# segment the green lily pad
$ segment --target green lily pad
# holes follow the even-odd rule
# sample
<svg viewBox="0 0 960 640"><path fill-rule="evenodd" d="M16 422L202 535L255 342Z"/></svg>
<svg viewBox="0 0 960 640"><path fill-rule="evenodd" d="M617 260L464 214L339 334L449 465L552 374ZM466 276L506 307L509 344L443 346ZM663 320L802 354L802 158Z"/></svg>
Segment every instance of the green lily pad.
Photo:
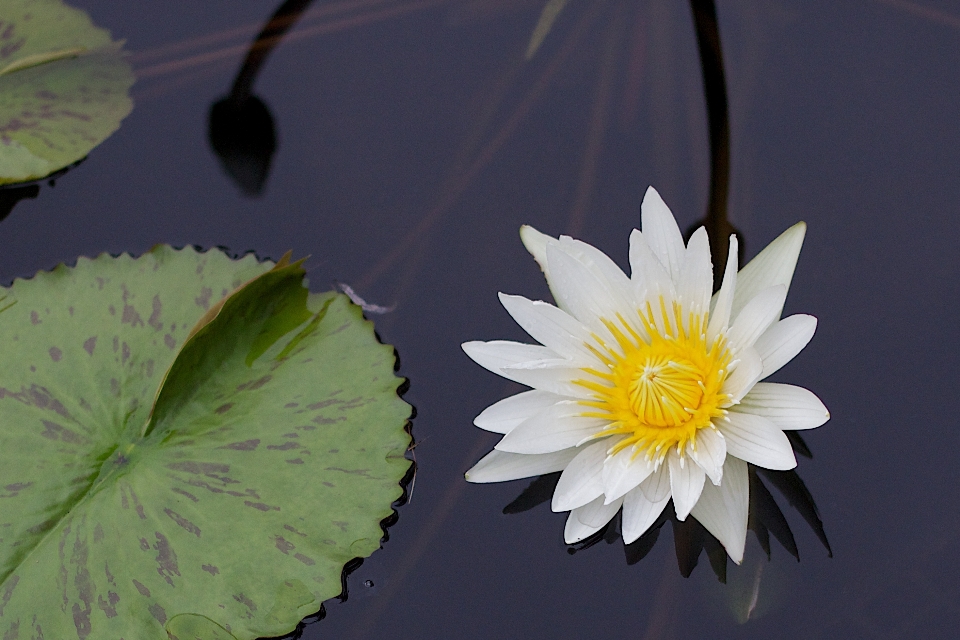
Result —
<svg viewBox="0 0 960 640"><path fill-rule="evenodd" d="M344 563L379 549L382 522L402 492L399 482L411 464L403 457L410 438L404 428L412 410L399 397L393 348L379 343L360 310L341 294L308 294L300 263L258 263L252 256L233 261L221 253L159 247L138 258L102 256L14 282L0 302L0 336L5 364L0 370L0 631L5 637L205 640L282 635L340 591Z"/></svg>
<svg viewBox="0 0 960 640"><path fill-rule="evenodd" d="M108 31L94 26L85 12L67 6L58 0L3 0L0 15L0 185L36 180L67 167L81 159L115 131L133 106L128 91L135 79L119 43L112 42Z"/></svg>

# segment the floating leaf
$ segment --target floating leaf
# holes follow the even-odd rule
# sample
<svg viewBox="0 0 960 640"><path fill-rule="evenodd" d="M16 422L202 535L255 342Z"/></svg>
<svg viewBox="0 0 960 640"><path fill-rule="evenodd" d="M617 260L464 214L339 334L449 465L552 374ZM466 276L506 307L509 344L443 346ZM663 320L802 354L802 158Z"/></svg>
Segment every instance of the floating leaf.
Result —
<svg viewBox="0 0 960 640"><path fill-rule="evenodd" d="M240 639L282 635L341 591L341 570L350 559L368 556L380 546L380 521L391 515L408 462L404 456L410 407L398 398L393 349L378 342L360 310L340 294L308 294L299 263L260 264L250 256L234 262L221 253L159 247L139 258L102 256L14 282L0 306L0 340L4 345L0 392L0 631L7 637L185 639Z"/></svg>
<svg viewBox="0 0 960 640"><path fill-rule="evenodd" d="M58 0L3 0L3 10L0 16L0 184L23 182L42 178L80 160L118 128L121 121L133 108L127 91L135 80L131 68L121 52L121 43L113 43L108 32L94 26L85 12L68 7Z"/></svg>

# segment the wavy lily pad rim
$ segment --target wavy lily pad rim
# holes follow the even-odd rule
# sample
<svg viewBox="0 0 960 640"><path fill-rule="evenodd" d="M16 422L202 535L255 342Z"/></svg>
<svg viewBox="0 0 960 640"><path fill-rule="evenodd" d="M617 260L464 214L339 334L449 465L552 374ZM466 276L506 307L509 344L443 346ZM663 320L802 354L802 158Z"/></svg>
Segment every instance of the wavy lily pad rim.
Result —
<svg viewBox="0 0 960 640"><path fill-rule="evenodd" d="M410 414L406 419L402 429L410 438L410 443L404 453L404 458L411 463L398 484L402 491L401 495L391 503L391 513L378 523L382 532L378 549L382 550L389 537L388 529L399 521L398 509L409 502L411 485L416 474L417 464L413 451L416 441L413 431L413 421L417 415L417 407L405 399L404 401L410 408ZM320 604L320 608L313 614L303 617L285 636L281 636L276 640L299 639L306 626L322 620L325 616L325 603L335 599L345 603L348 599L348 577L363 564L365 558L357 556L346 562L341 571L341 593ZM82 255L67 261L63 261L48 269L39 269L29 277L17 276L0 282L0 288L9 290L16 281L30 281L42 274L48 274L62 268L75 268L81 257L92 261L105 255L114 259L126 256L136 260L165 243L156 243L151 248L139 253L124 251L117 253L103 251L93 257ZM251 254L258 263L270 262L276 264L285 258L277 260L261 255L256 249L248 249L242 252L234 251L223 245L205 247L198 244L166 245L177 251L190 247L202 255L214 250L219 250L232 260L239 260ZM393 373L399 372L400 366L399 354L395 346L385 344L374 327L374 337L378 344L392 347L394 356ZM410 387L409 377L397 376L401 380L395 392L401 400ZM334 291L338 295L346 297L350 305L358 306L344 294ZM305 277L304 282L309 292L309 280ZM361 309L365 321L372 323ZM6 188L13 185L2 185ZM308 260L309 256L300 259Z"/></svg>

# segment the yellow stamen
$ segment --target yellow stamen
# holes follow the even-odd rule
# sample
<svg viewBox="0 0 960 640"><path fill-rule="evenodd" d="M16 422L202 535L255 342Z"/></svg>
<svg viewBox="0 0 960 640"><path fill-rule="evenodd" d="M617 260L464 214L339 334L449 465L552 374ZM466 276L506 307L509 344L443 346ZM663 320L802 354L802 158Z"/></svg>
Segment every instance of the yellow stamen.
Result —
<svg viewBox="0 0 960 640"><path fill-rule="evenodd" d="M658 306L659 318L654 311L655 306L648 301L645 309L637 310L641 332L618 315L615 320L602 320L614 340L614 344L608 344L597 336L595 345L586 345L602 364L598 369L583 369L588 377L575 382L592 392L592 398L579 403L590 409L584 416L609 420L609 426L595 436L624 435L610 453L615 453L628 447L635 447L634 457L644 452L647 457L661 461L675 445L682 457L688 448L695 448L697 431L713 426L713 420L724 415L722 407L729 399L721 390L730 368L732 358L722 334L708 345L705 331L708 321L707 314L686 313L678 302L668 305L661 295Z"/></svg>

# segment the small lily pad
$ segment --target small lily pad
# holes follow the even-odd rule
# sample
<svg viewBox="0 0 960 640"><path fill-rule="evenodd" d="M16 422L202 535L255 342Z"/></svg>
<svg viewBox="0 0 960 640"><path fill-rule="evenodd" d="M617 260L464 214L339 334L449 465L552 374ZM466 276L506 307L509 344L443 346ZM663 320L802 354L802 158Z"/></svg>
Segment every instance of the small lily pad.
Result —
<svg viewBox="0 0 960 640"><path fill-rule="evenodd" d="M58 0L3 0L3 10L0 16L0 185L41 179L80 160L115 131L133 106L128 91L134 80L133 72L121 49L121 43L113 42L107 31L94 26L85 12L67 6Z"/></svg>
<svg viewBox="0 0 960 640"><path fill-rule="evenodd" d="M138 258L102 256L14 282L0 302L0 340L5 346L0 378L0 633L7 637L102 639L246 639L282 635L340 591L343 565L379 549L382 522L402 492L399 482L411 464L403 457L411 438L404 429L412 409L397 396L394 349L380 343L359 309L340 293L309 294L300 263L259 263L251 256L235 261L219 252L159 247Z"/></svg>

